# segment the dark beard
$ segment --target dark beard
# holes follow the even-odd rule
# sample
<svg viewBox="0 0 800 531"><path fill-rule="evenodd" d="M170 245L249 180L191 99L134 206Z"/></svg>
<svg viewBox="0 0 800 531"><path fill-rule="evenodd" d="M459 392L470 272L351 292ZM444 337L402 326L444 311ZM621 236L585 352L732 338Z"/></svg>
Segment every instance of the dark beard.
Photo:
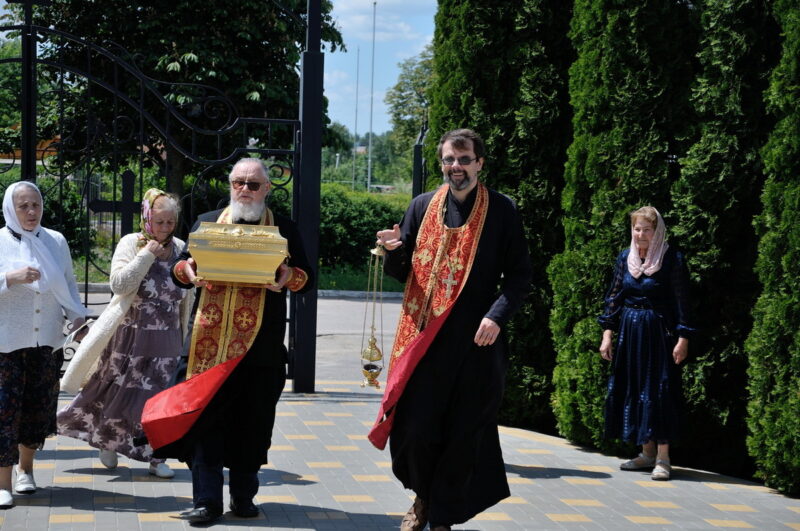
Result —
<svg viewBox="0 0 800 531"><path fill-rule="evenodd" d="M468 188L472 182L475 177L470 176L468 172L464 171L464 178L459 182L455 182L451 179L452 171L451 171L446 174L445 180L452 190L457 191L462 191Z"/></svg>

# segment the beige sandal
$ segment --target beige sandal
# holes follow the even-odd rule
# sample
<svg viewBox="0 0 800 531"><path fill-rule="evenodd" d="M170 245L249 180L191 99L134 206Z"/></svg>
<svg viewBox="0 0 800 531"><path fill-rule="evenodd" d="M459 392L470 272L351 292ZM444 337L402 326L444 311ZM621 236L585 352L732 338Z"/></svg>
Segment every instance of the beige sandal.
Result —
<svg viewBox="0 0 800 531"><path fill-rule="evenodd" d="M656 463L656 456L651 457L641 453L635 458L620 464L620 469L628 471L647 469L653 468Z"/></svg>
<svg viewBox="0 0 800 531"><path fill-rule="evenodd" d="M670 479L671 471L671 466L669 461L658 459L656 463L651 475L651 479L655 480L664 481Z"/></svg>

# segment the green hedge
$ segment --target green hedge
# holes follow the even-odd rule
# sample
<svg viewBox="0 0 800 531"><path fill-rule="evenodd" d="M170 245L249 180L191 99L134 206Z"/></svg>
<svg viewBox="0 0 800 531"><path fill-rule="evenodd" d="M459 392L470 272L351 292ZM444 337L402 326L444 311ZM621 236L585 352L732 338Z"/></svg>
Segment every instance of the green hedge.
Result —
<svg viewBox="0 0 800 531"><path fill-rule="evenodd" d="M674 449L673 457L688 466L705 467L707 462L716 462L715 471L745 476L751 475L754 467L745 447L746 427L746 360L744 341L752 326L751 310L757 297L758 284L754 271L757 239L751 221L761 210L760 194L764 181L761 161L758 155L774 122L766 117L762 94L767 86L768 72L777 59L776 29L763 4L746 0L707 0L701 11L701 39L697 56L701 69L693 86L692 102L699 128L697 139L681 162L681 176L672 189L673 208L668 220L672 240L679 242L692 272L695 324L699 331L689 344L689 358L683 369L684 390L687 406L686 424L692 437Z"/></svg>
<svg viewBox="0 0 800 531"><path fill-rule="evenodd" d="M410 196L390 194L372 194L364 192L353 192L349 188L336 184L323 184L321 194L319 244L320 265L334 267L349 265L359 268L367 266L370 251L375 245L377 231L386 228L391 228L395 223L399 223L410 200Z"/></svg>
<svg viewBox="0 0 800 531"><path fill-rule="evenodd" d="M800 7L795 0L777 0L774 9L783 34L782 57L772 76L766 98L770 111L779 120L762 152L767 180L762 197L763 211L755 222L760 238L757 270L763 289L753 312L754 326L746 344L749 363L748 447L756 462L758 475L770 486L792 495L800 495L800 361L800 90Z"/></svg>

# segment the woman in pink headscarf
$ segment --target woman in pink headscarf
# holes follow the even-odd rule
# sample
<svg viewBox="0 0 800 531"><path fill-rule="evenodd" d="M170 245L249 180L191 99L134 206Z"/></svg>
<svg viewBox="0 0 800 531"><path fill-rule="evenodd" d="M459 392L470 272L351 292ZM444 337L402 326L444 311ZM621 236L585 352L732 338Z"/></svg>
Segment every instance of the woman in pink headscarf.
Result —
<svg viewBox="0 0 800 531"><path fill-rule="evenodd" d="M77 350L61 382L62 391L76 392L83 387L70 404L57 413L58 434L83 440L100 450L99 457L102 464L111 470L117 466L117 453L135 460L149 462L149 473L162 478L171 478L175 474L162 459L153 458L151 446L138 444L137 438L142 436L141 415L145 401L167 387L180 358L182 341L193 299L192 293L175 285L170 276L169 265L183 247L183 241L173 236L178 220L179 211L177 199L153 187L145 192L142 202L141 232L124 236L118 243L111 263L110 286L114 296Z"/></svg>
<svg viewBox="0 0 800 531"><path fill-rule="evenodd" d="M605 309L598 321L604 330L600 351L602 358L612 363L612 372L608 382L605 409L605 435L642 445L642 451L637 457L621 464L621 470L652 469L653 480L669 480L671 472L668 444L678 436L682 401L681 380L679 364L687 358L689 338L694 331L689 315L689 284L688 273L683 254L666 244L664 220L653 206L645 206L631 213L631 245L618 255L610 288L605 298ZM615 349L612 345L614 331L618 334Z"/></svg>

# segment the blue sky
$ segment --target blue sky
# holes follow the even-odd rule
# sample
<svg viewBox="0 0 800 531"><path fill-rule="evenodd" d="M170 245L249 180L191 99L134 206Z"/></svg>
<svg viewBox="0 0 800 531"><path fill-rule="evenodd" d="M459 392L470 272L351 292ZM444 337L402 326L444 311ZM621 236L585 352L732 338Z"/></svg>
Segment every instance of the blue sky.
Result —
<svg viewBox="0 0 800 531"><path fill-rule="evenodd" d="M325 53L325 66L324 89L329 102L328 111L331 121L342 123L353 133L355 123L357 50L360 49L358 80L358 133L363 136L369 131L370 97L370 83L372 55L373 0L333 0L333 15L340 29L348 52ZM437 0L377 0L376 10L373 109L372 116L372 129L376 135L391 130L390 118L383 100L387 91L396 84L399 71L398 64L407 58L418 55L433 36Z"/></svg>

